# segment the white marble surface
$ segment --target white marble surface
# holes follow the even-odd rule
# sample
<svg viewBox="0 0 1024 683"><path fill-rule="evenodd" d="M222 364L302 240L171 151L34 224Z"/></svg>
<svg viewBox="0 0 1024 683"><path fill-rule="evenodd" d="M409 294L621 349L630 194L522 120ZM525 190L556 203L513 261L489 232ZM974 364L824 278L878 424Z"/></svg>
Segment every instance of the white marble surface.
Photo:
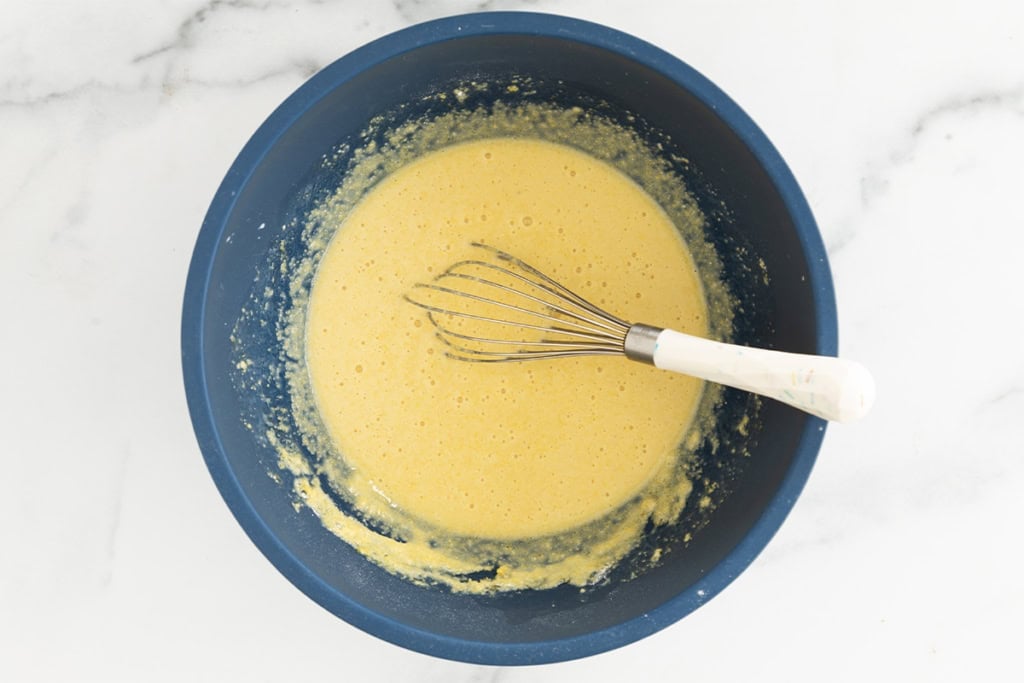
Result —
<svg viewBox="0 0 1024 683"><path fill-rule="evenodd" d="M4 0L0 10L0 324L3 361L0 499L0 681L280 680L470 681L771 680L1012 680L1022 669L1017 649L1024 609L1024 461L1019 430L1024 418L1024 295L1020 267L1024 242L1024 5L1014 1L685 1L385 2L273 0ZM875 412L861 424L831 428L805 494L772 544L732 586L687 619L633 646L574 663L511 670L462 665L400 650L352 628L315 605L284 580L248 541L223 504L205 469L187 417L179 360L179 316L187 264L202 217L225 170L264 116L314 71L364 42L417 21L479 8L549 11L595 20L628 31L671 51L713 79L756 119L784 154L808 194L831 254L840 308L842 351L874 369L880 390Z"/></svg>

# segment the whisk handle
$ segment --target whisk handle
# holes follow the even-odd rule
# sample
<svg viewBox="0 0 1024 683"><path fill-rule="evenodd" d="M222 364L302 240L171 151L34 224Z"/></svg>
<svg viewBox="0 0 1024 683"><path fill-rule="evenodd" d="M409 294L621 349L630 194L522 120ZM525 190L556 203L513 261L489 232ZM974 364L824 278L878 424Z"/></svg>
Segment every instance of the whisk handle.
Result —
<svg viewBox="0 0 1024 683"><path fill-rule="evenodd" d="M652 356L653 364L657 367L697 377L772 398L814 415L836 422L850 422L867 414L874 400L875 387L872 375L861 365L852 361L831 357L808 355L730 345L666 329L657 333Z"/></svg>

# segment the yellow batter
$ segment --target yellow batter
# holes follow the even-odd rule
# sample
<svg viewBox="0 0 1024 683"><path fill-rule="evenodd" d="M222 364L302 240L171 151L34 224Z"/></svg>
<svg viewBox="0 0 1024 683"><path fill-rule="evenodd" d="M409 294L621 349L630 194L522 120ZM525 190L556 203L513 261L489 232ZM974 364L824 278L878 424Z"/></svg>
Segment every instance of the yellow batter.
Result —
<svg viewBox="0 0 1024 683"><path fill-rule="evenodd" d="M306 360L317 408L346 465L329 471L358 501L359 509L388 523L408 517L455 536L494 539L523 539L561 533L598 520L637 497L660 471L676 467L677 449L699 402L701 382L615 357L496 365L464 363L447 358L423 312L402 299L415 283L427 281L456 260L481 256L468 243L474 239L510 251L620 317L707 335L707 312L694 262L665 212L640 187L610 165L564 145L528 139L497 138L474 141L436 151L402 167L374 187L346 218L319 263L308 306Z"/></svg>
<svg viewBox="0 0 1024 683"><path fill-rule="evenodd" d="M614 567L619 580L660 561L664 550L641 543L647 528L677 521L691 491L693 453L705 437L713 448L719 388L613 356L504 365L470 364L448 359L425 314L402 297L460 259L480 255L469 243L477 240L514 253L620 317L728 340L733 310L717 255L704 233L704 218L684 184L653 143L592 111L529 102L527 82L501 89L506 99L477 109L454 106L447 113L391 127L386 116L371 122L354 149L342 146L324 157L325 168L345 164L343 181L302 220L279 226L281 240L233 331L235 384L245 396L263 397L243 422L279 456L268 476L292 490L296 514L314 513L334 536L378 565L411 581L471 593L599 585ZM275 330L275 343L265 347L267 329ZM440 91L435 102L448 105L452 99ZM300 230L301 250L295 255L295 230Z"/></svg>

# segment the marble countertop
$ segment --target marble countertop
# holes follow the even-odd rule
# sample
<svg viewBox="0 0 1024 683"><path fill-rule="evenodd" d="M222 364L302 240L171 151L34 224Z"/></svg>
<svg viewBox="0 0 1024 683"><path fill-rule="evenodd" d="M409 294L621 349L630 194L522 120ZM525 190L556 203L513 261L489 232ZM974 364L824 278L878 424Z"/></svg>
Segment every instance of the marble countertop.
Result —
<svg viewBox="0 0 1024 683"><path fill-rule="evenodd" d="M469 682L671 680L1007 680L1020 670L1017 648L1024 605L1024 459L1016 431L1024 415L1024 288L1020 274L1024 228L1024 4L1008 1L683 1L383 2L275 0L6 1L0 13L0 310L4 310L0 503L0 681L356 680ZM632 646L577 662L539 667L499 669L447 662L398 649L336 619L292 587L249 542L217 494L195 443L185 404L178 343L182 294L192 246L214 190L242 145L273 108L315 71L364 42L421 20L478 9L530 9L594 20L638 35L689 62L737 100L775 142L800 180L823 231L835 276L843 353L872 367L880 390L875 410L864 422L830 429L804 495L768 549L721 596L680 622Z"/></svg>

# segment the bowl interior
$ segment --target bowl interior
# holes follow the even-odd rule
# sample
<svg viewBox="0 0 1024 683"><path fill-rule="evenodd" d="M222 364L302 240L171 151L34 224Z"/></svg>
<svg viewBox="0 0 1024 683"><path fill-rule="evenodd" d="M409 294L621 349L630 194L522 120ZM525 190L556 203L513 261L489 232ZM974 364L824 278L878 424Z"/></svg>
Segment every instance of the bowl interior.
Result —
<svg viewBox="0 0 1024 683"><path fill-rule="evenodd" d="M256 440L239 417L254 411L256 398L238 393L230 380L231 331L253 287L273 282L265 267L268 249L277 247L276 230L300 217L340 181L347 157L325 165L324 157L354 141L372 116L418 117L441 105L425 96L472 81L488 83L527 75L536 86L534 100L599 108L609 116L637 115L634 125L644 137L657 130L667 152L689 160L676 165L712 224L711 237L724 263L729 286L742 304L733 335L741 343L800 352L834 353L835 324L828 273L814 223L783 163L757 129L729 100L695 72L652 47L618 33L582 22L522 14L445 20L387 37L337 62L313 78L275 112L244 149L219 190L202 229L190 274L184 312L183 354L190 405L203 453L226 501L254 541L284 574L321 605L367 631L413 649L451 658L492 663L533 663L589 655L639 638L687 614L723 587L751 561L781 522L808 473L822 436L823 422L767 400L747 433L722 432L717 449L702 447L702 479L696 485L720 498L708 519L691 503L680 524L650 541L673 548L661 565L628 582L629 567L622 567L605 586L581 592L577 587L479 598L413 585L378 568L324 529L308 510L293 510L289 487L266 476L277 455ZM750 397L729 390L722 411L746 412ZM499 94L495 89L478 91L467 105L484 104ZM288 249L301 249L298 239L286 243ZM686 543L683 528L694 530Z"/></svg>

